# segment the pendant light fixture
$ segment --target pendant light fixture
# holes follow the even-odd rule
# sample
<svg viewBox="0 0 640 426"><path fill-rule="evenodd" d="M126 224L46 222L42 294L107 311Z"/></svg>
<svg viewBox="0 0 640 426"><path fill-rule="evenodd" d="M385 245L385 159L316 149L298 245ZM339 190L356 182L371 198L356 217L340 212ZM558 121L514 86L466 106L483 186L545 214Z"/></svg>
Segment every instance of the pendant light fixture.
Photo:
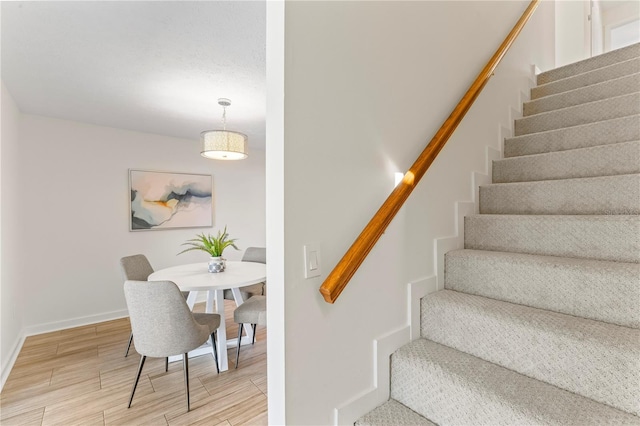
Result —
<svg viewBox="0 0 640 426"><path fill-rule="evenodd" d="M223 130L208 130L201 133L202 150L201 155L209 159L228 160L240 160L248 157L247 148L247 136L242 133L226 130L226 107L231 106L231 100L224 98L220 98L217 103L223 107L223 113L222 117L223 125Z"/></svg>

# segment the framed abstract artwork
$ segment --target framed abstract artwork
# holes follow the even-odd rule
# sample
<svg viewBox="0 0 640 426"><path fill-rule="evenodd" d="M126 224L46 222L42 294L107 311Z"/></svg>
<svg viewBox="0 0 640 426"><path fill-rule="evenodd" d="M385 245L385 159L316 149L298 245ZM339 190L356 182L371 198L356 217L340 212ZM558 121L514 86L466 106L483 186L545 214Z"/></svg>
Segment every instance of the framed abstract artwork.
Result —
<svg viewBox="0 0 640 426"><path fill-rule="evenodd" d="M213 227L213 211L212 200L213 186L212 175L136 170L129 169L130 208L130 231L199 227Z"/></svg>

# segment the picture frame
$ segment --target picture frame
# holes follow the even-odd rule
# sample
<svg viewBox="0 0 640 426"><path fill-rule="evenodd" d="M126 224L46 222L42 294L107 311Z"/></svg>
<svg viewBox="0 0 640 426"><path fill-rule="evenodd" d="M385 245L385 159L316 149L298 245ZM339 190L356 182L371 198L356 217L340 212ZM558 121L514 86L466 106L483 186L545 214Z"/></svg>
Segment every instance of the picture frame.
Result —
<svg viewBox="0 0 640 426"><path fill-rule="evenodd" d="M139 231L205 227L213 227L213 175L188 173L156 171L129 169L129 231Z"/></svg>

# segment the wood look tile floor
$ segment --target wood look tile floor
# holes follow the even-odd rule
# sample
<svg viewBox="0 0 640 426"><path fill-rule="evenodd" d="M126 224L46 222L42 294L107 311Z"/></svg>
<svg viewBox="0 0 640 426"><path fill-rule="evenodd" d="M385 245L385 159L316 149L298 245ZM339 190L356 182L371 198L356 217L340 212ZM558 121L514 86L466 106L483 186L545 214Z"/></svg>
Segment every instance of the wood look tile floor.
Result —
<svg viewBox="0 0 640 426"><path fill-rule="evenodd" d="M243 346L240 355L239 369L235 369L235 348L228 350L230 370L217 374L212 355L206 355L189 359L191 411L187 413L182 362L169 363L169 372L164 372L164 358L147 358L131 408L126 408L140 358L133 346L128 357L124 355L130 331L130 321L126 318L29 337L25 342L0 396L0 425L228 425L267 425L266 327L258 327L255 345ZM233 321L233 302L227 301L227 334L229 338L236 337L237 327ZM203 311L203 304L198 304L195 311Z"/></svg>

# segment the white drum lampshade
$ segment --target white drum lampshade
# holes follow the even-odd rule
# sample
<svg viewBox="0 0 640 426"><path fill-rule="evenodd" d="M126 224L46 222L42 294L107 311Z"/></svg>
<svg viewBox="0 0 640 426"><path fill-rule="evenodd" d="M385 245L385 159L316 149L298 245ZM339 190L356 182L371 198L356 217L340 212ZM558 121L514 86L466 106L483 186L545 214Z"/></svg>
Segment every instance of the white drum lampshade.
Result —
<svg viewBox="0 0 640 426"><path fill-rule="evenodd" d="M238 132L223 130L210 130L201 133L202 150L201 155L206 158L224 160L238 160L248 158L247 147L247 135Z"/></svg>
<svg viewBox="0 0 640 426"><path fill-rule="evenodd" d="M204 131L200 134L201 138L202 148L201 155L206 158L222 160L240 160L248 157L247 142L248 138L245 134L238 132L226 130L226 109L231 103L230 99L220 98L217 103L223 107L223 130L212 130Z"/></svg>

